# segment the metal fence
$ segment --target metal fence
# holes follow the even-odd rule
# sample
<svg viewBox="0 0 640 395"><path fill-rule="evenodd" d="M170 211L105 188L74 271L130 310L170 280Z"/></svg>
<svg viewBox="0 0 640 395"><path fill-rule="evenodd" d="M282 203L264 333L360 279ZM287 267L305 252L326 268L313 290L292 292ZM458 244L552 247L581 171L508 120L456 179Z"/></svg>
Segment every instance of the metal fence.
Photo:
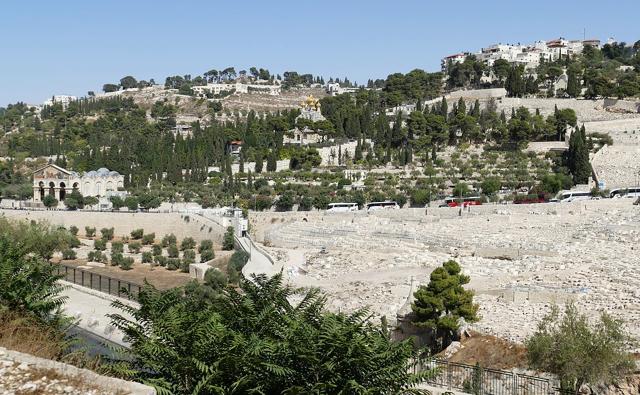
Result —
<svg viewBox="0 0 640 395"><path fill-rule="evenodd" d="M531 376L503 370L484 368L477 366L437 359L429 359L418 362L414 367L414 372L436 369L436 375L427 381L430 385L476 395L564 395L569 394L555 387L553 380L543 377Z"/></svg>
<svg viewBox="0 0 640 395"><path fill-rule="evenodd" d="M100 274L90 272L76 267L63 264L53 264L57 269L58 274L63 276L63 280L108 294L133 300L137 300L142 286L138 284L123 280Z"/></svg>

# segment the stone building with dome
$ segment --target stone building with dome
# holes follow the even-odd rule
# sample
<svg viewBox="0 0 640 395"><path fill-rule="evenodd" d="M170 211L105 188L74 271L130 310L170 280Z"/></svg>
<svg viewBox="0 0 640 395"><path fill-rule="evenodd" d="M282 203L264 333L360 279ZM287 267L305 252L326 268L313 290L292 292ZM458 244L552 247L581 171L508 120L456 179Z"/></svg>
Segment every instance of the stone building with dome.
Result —
<svg viewBox="0 0 640 395"><path fill-rule="evenodd" d="M49 164L36 170L33 174L33 202L41 202L46 195L52 195L59 201L63 201L67 194L71 193L75 190L80 192L84 196L88 196L101 197L106 196L111 192L115 192L124 186L124 176L115 171L110 171L105 168L101 168L96 171L91 171L80 174L63 168L53 164Z"/></svg>

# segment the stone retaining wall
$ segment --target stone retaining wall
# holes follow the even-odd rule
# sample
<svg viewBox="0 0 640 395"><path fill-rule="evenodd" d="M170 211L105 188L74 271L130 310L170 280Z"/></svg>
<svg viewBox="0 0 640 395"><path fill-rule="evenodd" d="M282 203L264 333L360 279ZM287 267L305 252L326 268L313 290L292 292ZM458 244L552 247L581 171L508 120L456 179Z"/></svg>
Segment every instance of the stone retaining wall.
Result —
<svg viewBox="0 0 640 395"><path fill-rule="evenodd" d="M155 232L157 240L167 234L174 233L179 240L188 237L192 237L197 241L205 239L210 239L217 243L221 243L224 230L209 221L194 215L174 213L141 213L107 212L69 211L38 211L16 210L0 210L0 214L8 218L23 220L45 220L54 225L61 225L67 227L73 225L79 228L79 234L83 236L85 226L95 227L99 236L99 229L114 227L115 236L129 235L132 230L142 228L147 233ZM188 222L183 218L188 215Z"/></svg>

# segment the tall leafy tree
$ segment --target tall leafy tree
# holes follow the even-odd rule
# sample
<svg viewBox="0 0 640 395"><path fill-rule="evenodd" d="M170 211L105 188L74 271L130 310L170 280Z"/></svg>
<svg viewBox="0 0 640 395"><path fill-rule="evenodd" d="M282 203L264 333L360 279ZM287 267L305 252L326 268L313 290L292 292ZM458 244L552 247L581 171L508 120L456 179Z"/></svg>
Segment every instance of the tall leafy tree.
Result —
<svg viewBox="0 0 640 395"><path fill-rule="evenodd" d="M126 377L136 379L154 386L163 393L185 393L196 394L229 393L297 394L306 393L338 394L355 393L386 394L422 393L414 386L431 376L431 371L415 374L409 372L411 358L417 356L410 341L393 343L384 331L367 320L368 313L362 310L349 315L324 312L325 298L316 290L301 292L284 285L280 274L270 279L260 275L251 281L240 279L240 289L224 286L224 282L210 293L178 288L160 292L147 284L139 294L139 309L116 301L115 305L131 316L112 315L113 324L126 334L132 344L127 357L114 369ZM301 302L293 304L289 301L294 297Z"/></svg>
<svg viewBox="0 0 640 395"><path fill-rule="evenodd" d="M464 289L464 285L469 284L470 278L462 273L458 263L450 259L431 273L429 284L420 286L414 294L415 300L411 307L415 315L414 321L416 325L433 329L441 341L441 348L446 347L453 338L458 327L460 318L464 318L467 323L476 322L479 318L477 313L478 305L473 303L473 291Z"/></svg>

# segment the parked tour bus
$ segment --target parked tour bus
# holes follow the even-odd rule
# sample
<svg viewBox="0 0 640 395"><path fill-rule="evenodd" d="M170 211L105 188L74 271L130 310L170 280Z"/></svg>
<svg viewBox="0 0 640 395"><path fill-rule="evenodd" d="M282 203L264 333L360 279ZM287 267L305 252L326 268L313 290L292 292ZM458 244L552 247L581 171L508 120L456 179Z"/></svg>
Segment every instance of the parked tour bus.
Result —
<svg viewBox="0 0 640 395"><path fill-rule="evenodd" d="M545 203L549 201L548 196L542 192L538 194L516 195L513 201L514 204L526 204Z"/></svg>
<svg viewBox="0 0 640 395"><path fill-rule="evenodd" d="M465 207L475 205L482 205L482 198L478 196L474 196L470 197L465 197L461 198L457 197L446 197L442 206L455 207L461 207L459 206Z"/></svg>
<svg viewBox="0 0 640 395"><path fill-rule="evenodd" d="M587 200L592 200L592 195L590 191L560 191L552 201L555 202L569 202Z"/></svg>
<svg viewBox="0 0 640 395"><path fill-rule="evenodd" d="M356 203L330 203L327 207L327 212L349 212L358 211L358 204Z"/></svg>
<svg viewBox="0 0 640 395"><path fill-rule="evenodd" d="M614 189L610 191L610 198L628 197L629 198L640 197L640 186L635 187L623 188Z"/></svg>
<svg viewBox="0 0 640 395"><path fill-rule="evenodd" d="M398 209L400 208L398 204L394 201L385 201L383 202L372 202L367 204L366 207L367 211L373 211L385 209Z"/></svg>

